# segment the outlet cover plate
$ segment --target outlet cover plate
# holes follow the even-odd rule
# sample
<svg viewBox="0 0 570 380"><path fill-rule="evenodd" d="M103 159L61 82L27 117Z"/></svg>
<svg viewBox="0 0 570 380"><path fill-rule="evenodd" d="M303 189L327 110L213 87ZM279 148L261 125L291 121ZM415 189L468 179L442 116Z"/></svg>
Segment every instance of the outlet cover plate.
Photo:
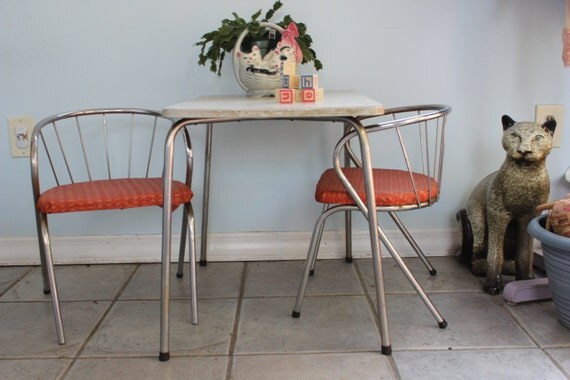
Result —
<svg viewBox="0 0 570 380"><path fill-rule="evenodd" d="M11 147L12 157L30 157L30 145L31 137L35 123L33 118L30 116L10 116L8 120L9 138Z"/></svg>

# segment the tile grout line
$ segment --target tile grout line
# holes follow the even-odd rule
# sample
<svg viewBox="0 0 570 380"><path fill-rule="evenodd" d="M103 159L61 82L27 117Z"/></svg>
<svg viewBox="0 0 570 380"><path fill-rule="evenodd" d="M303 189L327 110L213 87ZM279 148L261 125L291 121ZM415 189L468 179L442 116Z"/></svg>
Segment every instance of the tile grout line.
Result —
<svg viewBox="0 0 570 380"><path fill-rule="evenodd" d="M0 298L10 291L13 288L24 279L27 275L31 273L35 268L34 266L30 267L29 266L28 270L24 271L20 277L14 280L14 282L5 289L6 290L0 293ZM39 266L40 268L40 272L41 270L41 266Z"/></svg>
<svg viewBox="0 0 570 380"><path fill-rule="evenodd" d="M367 288L366 283L362 274L360 270L359 265L355 260L353 264L355 268L356 274L359 281L361 287L364 291L364 294L367 301L370 309L373 313L374 319L378 334L380 329L380 324L377 311L373 301L371 297L372 297Z"/></svg>
<svg viewBox="0 0 570 380"><path fill-rule="evenodd" d="M246 261L243 266L242 272L240 278L240 287L238 296L237 301L234 323L232 330L229 347L228 354L228 360L225 379L230 380L232 375L233 367L233 363L235 348L236 344L242 304L245 288L245 284L248 268L248 262Z"/></svg>
<svg viewBox="0 0 570 380"><path fill-rule="evenodd" d="M369 292L366 285L366 281L365 281L359 266L358 260L354 260L353 263L356 274L361 286L364 290L364 294L369 306L369 308L372 312L374 321L377 331L377 332L381 341L380 330L380 323L376 309L376 308ZM392 354L390 354L387 359L389 367L396 379L402 379L400 374L396 363L394 359ZM383 270L385 268L382 266Z"/></svg>
<svg viewBox="0 0 570 380"><path fill-rule="evenodd" d="M543 348L541 347L542 352L543 352L548 359L551 360L551 361L555 367L559 369L566 377L570 379L570 374L568 374L566 370L563 366L559 364L558 360L557 360L548 352Z"/></svg>
<svg viewBox="0 0 570 380"><path fill-rule="evenodd" d="M570 376L564 368L547 352L547 348L542 347L542 346L533 335L529 329L528 329L520 322L507 303L503 303L501 306L506 312L509 316L514 322L524 333L543 353L553 364L555 366L566 376L570 379Z"/></svg>
<svg viewBox="0 0 570 380"><path fill-rule="evenodd" d="M530 329L524 326L524 325L517 317L513 310L508 303L505 302L501 304L501 307L511 319L523 332L536 346L552 363L558 369L570 380L570 375L564 367L558 363L560 362L554 358L547 350L550 347L543 347L533 335ZM479 277L483 285L483 278ZM536 274L536 270L534 273Z"/></svg>
<svg viewBox="0 0 570 380"><path fill-rule="evenodd" d="M60 379L64 379L80 357L91 338L92 338L112 309L125 289L131 281L135 274L140 268L142 264L138 263L134 269L128 277L123 284L118 290L112 300L110 304L102 315L99 319L95 324L87 336L80 345L74 356L71 358L72 360L60 373L57 378Z"/></svg>

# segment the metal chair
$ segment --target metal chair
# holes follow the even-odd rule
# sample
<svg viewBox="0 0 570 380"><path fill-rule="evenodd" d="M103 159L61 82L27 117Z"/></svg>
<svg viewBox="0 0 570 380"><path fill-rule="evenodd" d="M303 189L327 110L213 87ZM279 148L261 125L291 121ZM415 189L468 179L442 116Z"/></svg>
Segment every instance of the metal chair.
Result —
<svg viewBox="0 0 570 380"><path fill-rule="evenodd" d="M377 159L383 152L381 168L373 168L373 178L377 211L388 213L432 275L437 273L398 216L398 212L429 207L438 201L442 184L445 124L451 108L444 105L420 105L388 109L382 116L362 120L373 120L374 124L366 125L366 129L369 139L378 138L378 154L373 157ZM313 274L325 222L330 215L340 211L348 213L361 210L351 194L366 202L364 175L358 153L353 150L350 143L357 135L355 131L348 130L336 145L333 156L333 167L324 171L317 184L315 195L316 201L323 204L323 210L315 225L295 305L292 313L292 317L299 317L309 276ZM440 328L445 328L447 324L406 265L397 250L379 225L378 232L380 239L436 320ZM383 280L383 274L379 273L375 265L375 276L379 315L386 315ZM390 355L391 349L388 336L383 336L382 353ZM387 334L387 326L381 326L381 333ZM394 154L394 146L399 146L400 154ZM347 231L347 240L350 240L350 227ZM352 257L347 254L347 262ZM351 162L355 167L348 167Z"/></svg>
<svg viewBox="0 0 570 380"><path fill-rule="evenodd" d="M44 292L51 295L57 338L60 344L66 344L51 246L51 239L48 227L48 215L82 211L119 210L152 206L163 206L163 182L162 178L164 143L166 136L172 125L172 121L161 116L159 112L141 109L111 108L83 110L65 113L46 118L35 126L31 141L31 173L43 278ZM184 255L187 239L189 239L191 307L191 320L193 324L198 324L195 265L194 218L191 201L193 194L191 188L192 166L193 161L189 133L184 130L182 141L178 142L178 177L182 180L172 181L172 210L182 205L184 209L180 247L180 258ZM181 262L177 274L182 275ZM162 279L163 286L169 280Z"/></svg>

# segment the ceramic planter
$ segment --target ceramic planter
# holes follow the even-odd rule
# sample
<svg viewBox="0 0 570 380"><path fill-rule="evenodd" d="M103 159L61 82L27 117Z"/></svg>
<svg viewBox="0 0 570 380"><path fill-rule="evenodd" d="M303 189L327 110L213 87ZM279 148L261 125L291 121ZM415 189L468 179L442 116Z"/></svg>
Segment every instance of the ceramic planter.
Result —
<svg viewBox="0 0 570 380"><path fill-rule="evenodd" d="M570 329L570 238L559 235L545 229L546 215L542 215L533 219L529 224L528 231L531 236L541 242L542 247L546 273L549 281L549 285L554 303L559 315L559 319L561 324Z"/></svg>
<svg viewBox="0 0 570 380"><path fill-rule="evenodd" d="M241 50L242 42L249 32L246 28L242 33L236 42L233 52L233 56L234 70L238 84L246 91L248 96L273 96L276 89L281 87L281 55L279 49L275 49L267 53L261 52L258 46L254 46L254 50L250 52L245 52ZM281 34L284 30L278 25L266 22L260 22L261 27L272 28Z"/></svg>

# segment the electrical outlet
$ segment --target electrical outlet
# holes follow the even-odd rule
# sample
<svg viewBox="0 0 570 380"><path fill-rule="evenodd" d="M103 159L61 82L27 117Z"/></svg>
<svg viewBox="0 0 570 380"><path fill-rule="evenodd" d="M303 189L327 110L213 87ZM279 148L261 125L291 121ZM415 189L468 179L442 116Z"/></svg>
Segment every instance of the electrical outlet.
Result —
<svg viewBox="0 0 570 380"><path fill-rule="evenodd" d="M535 110L535 122L541 124L545 122L548 116L552 116L556 121L556 127L555 132L553 138L553 148L559 148L561 144L561 138L563 129L564 121L564 109L563 105L536 105Z"/></svg>
<svg viewBox="0 0 570 380"><path fill-rule="evenodd" d="M18 117L8 117L9 136L10 140L12 155L14 157L30 157L30 145L31 137L35 122L31 116L20 116Z"/></svg>

